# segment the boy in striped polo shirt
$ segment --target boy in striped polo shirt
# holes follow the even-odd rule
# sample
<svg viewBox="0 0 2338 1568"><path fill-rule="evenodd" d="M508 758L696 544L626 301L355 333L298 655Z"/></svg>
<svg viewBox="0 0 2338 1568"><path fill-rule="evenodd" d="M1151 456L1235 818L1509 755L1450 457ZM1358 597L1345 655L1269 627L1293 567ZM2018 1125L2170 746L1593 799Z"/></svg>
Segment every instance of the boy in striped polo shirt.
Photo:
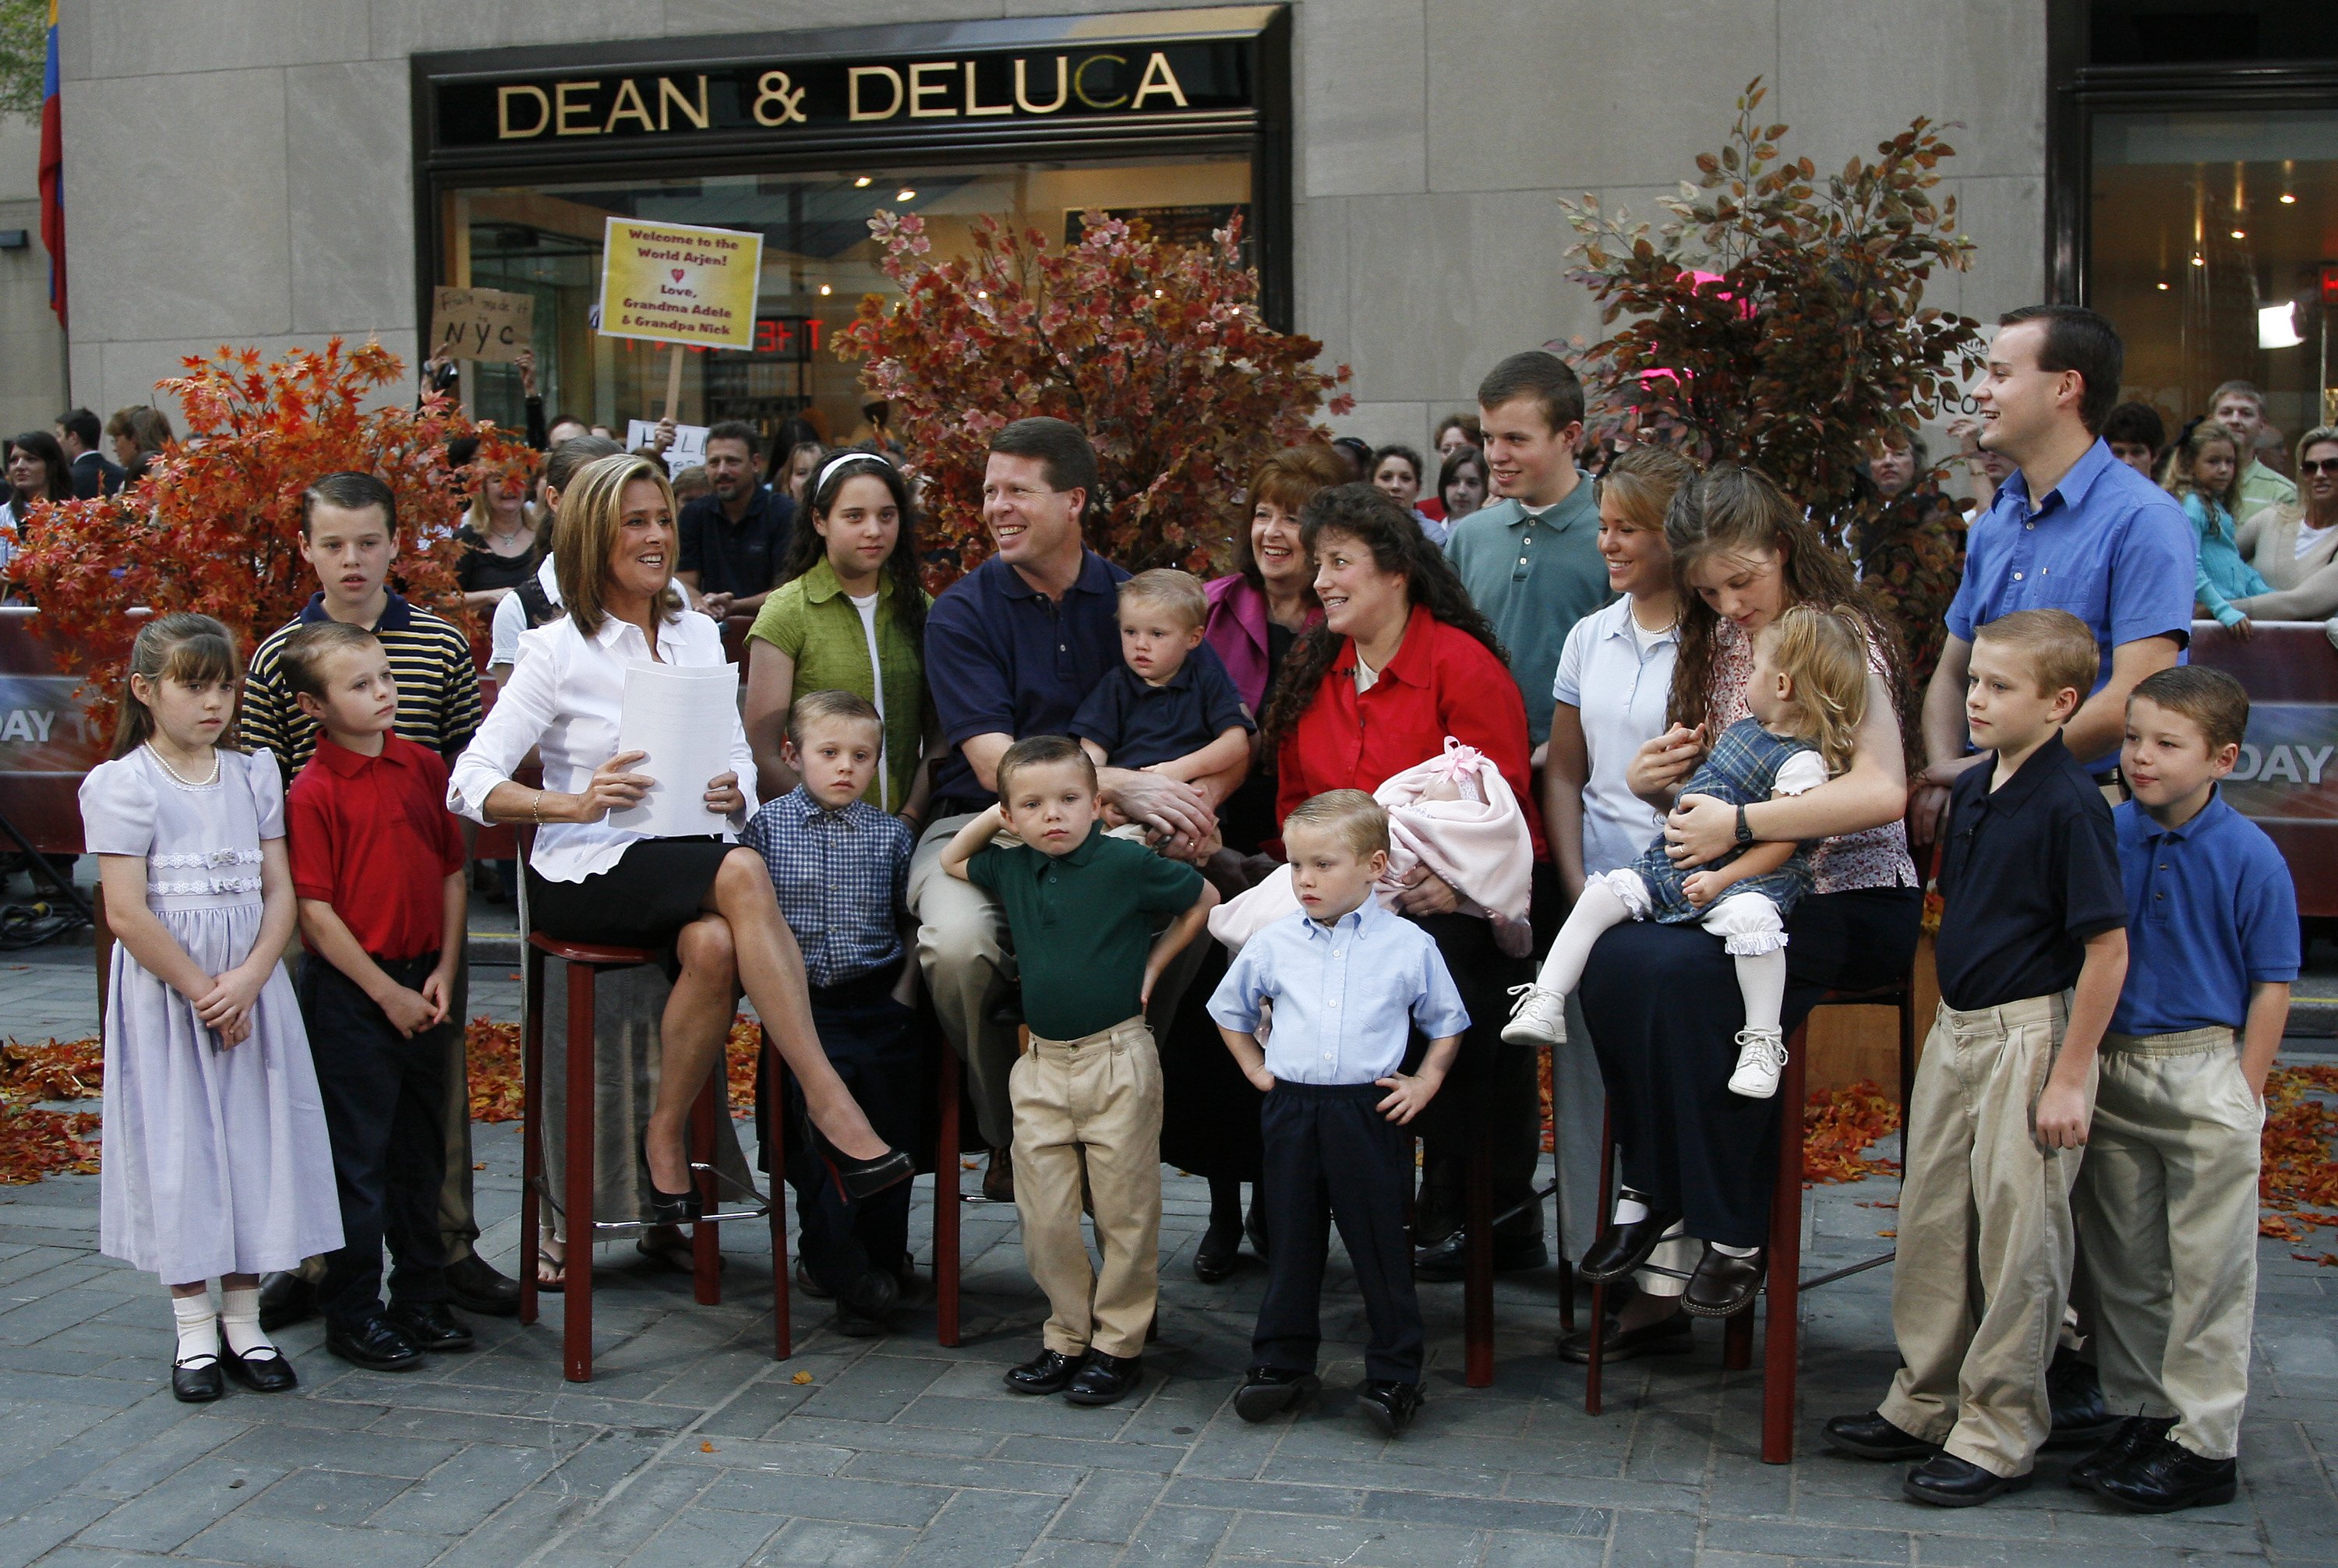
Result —
<svg viewBox="0 0 2338 1568"><path fill-rule="evenodd" d="M452 760L469 741L482 717L477 677L467 635L452 622L408 602L386 585L398 547L395 494L375 475L346 471L319 478L303 493L300 547L320 586L296 619L261 641L251 659L242 699L240 735L245 747L274 754L288 784L316 751L319 726L300 710L281 666L286 640L298 627L331 620L371 630L388 654L398 693L393 731ZM517 1311L517 1285L476 1255L467 1081L463 1030L451 1030L447 1061L447 1169L439 1202L450 1289L457 1304L473 1312L508 1316ZM296 1273L270 1276L262 1283L262 1321L282 1326L310 1315L322 1267L311 1259ZM460 1020L467 1004L467 970L458 968L448 1014Z"/></svg>

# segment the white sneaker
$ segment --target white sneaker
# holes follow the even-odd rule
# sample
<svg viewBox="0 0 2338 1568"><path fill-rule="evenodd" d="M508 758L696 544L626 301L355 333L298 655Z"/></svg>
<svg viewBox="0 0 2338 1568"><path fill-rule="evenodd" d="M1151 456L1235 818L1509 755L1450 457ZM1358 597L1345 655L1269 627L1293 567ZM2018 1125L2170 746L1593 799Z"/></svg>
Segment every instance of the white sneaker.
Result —
<svg viewBox="0 0 2338 1568"><path fill-rule="evenodd" d="M1519 998L1500 1036L1505 1043L1518 1044L1563 1044L1567 1043L1563 995L1531 983L1510 988L1509 994Z"/></svg>
<svg viewBox="0 0 2338 1568"><path fill-rule="evenodd" d="M1780 1074L1789 1057L1782 1031L1745 1029L1734 1037L1741 1049L1737 1065L1726 1087L1733 1093L1749 1098L1763 1099L1775 1096Z"/></svg>

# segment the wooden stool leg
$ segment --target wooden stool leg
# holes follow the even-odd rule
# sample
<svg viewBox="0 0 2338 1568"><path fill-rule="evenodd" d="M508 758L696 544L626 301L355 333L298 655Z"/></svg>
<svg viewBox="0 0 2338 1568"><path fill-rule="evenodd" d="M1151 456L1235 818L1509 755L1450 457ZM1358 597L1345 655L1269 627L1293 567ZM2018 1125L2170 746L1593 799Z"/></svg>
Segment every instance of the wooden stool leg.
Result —
<svg viewBox="0 0 2338 1568"><path fill-rule="evenodd" d="M1468 1166L1466 1208L1467 1240L1464 1283L1466 1386L1472 1387L1488 1387L1493 1383L1492 1208L1490 1183L1490 1153L1488 1132L1481 1128L1471 1151Z"/></svg>
<svg viewBox="0 0 2338 1568"><path fill-rule="evenodd" d="M1747 1307L1724 1320L1723 1366L1729 1370L1744 1370L1752 1366L1754 1305L1750 1302Z"/></svg>
<svg viewBox="0 0 2338 1568"><path fill-rule="evenodd" d="M1806 1030L1796 1031L1778 1091L1781 1122L1767 1263L1763 1387L1763 1458L1766 1464L1790 1464L1793 1455L1797 1374Z"/></svg>
<svg viewBox="0 0 2338 1568"><path fill-rule="evenodd" d="M727 1055L716 1063L692 1109L687 1143L692 1166L712 1165L714 1156L718 1084L723 1084L727 1100ZM722 1298L720 1224L703 1220L692 1225L693 1266L695 1300L702 1305L719 1305ZM693 1170L693 1180L705 1213L717 1212L721 1206L719 1190L712 1170Z"/></svg>
<svg viewBox="0 0 2338 1568"><path fill-rule="evenodd" d="M937 1342L944 1348L956 1348L960 1344L961 1324L960 1180L960 1063L949 1042L936 1034L938 1057L937 1139L934 1166L933 1267L937 1309Z"/></svg>
<svg viewBox="0 0 2338 1568"><path fill-rule="evenodd" d="M1602 1414L1605 1319L1606 1284L1595 1281L1590 1307L1590 1325L1586 1390L1586 1414L1596 1416ZM1615 1157L1612 1131L1612 1113L1604 1112L1600 1148L1600 1171L1595 1236L1604 1236L1611 1227L1612 1191Z"/></svg>
<svg viewBox="0 0 2338 1568"><path fill-rule="evenodd" d="M567 965L567 1039L565 1187L566 1191L563 1345L565 1377L574 1383L592 1380L592 1296L594 1247L595 1027L595 969L589 965L571 961Z"/></svg>
<svg viewBox="0 0 2338 1568"><path fill-rule="evenodd" d="M792 1356L791 1267L786 1230L786 1210L791 1191L785 1179L784 1098L784 1066L767 1028L761 1031L764 1125L758 1131L769 1171L769 1216L773 1262L774 1359L784 1360Z"/></svg>
<svg viewBox="0 0 2338 1568"><path fill-rule="evenodd" d="M542 1053L544 977L544 957L534 947L522 946L526 1019L522 1042L523 1108L523 1184L520 1214L521 1257L518 1321L526 1326L537 1322L539 1315L538 1259L542 1218L539 1185L544 1177Z"/></svg>

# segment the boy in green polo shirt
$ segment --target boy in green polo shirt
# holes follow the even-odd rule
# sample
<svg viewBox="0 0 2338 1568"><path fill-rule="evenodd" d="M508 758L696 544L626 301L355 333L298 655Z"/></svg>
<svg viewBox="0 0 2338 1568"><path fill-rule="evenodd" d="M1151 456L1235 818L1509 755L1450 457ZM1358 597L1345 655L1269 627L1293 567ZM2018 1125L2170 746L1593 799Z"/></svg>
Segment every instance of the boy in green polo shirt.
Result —
<svg viewBox="0 0 2338 1568"><path fill-rule="evenodd" d="M1157 1297L1162 1083L1156 1049L1142 1012L1162 971L1198 934L1217 895L1194 868L1103 830L1094 765L1075 740L1042 735L1015 743L996 769L1000 800L962 828L941 857L947 874L990 891L1004 909L1017 956L1030 1044L1010 1071L1015 1189L1027 1266L1051 1303L1041 1354L1005 1375L1009 1388L1085 1405L1112 1405L1135 1388ZM1084 1184L1089 1196L1103 1268L1093 1271L1081 1227ZM1019 842L992 842L1010 829Z"/></svg>

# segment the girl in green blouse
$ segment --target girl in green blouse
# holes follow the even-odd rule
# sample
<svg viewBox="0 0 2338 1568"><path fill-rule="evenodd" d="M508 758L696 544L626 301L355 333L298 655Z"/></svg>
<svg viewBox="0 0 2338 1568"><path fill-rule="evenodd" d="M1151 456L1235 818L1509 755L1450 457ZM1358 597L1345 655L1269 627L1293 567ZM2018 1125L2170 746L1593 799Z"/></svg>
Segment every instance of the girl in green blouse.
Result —
<svg viewBox="0 0 2338 1568"><path fill-rule="evenodd" d="M922 635L928 600L919 583L914 513L907 483L890 462L874 453L850 451L826 457L810 483L809 525L795 528L779 587L767 597L752 627L744 722L759 769L759 799L775 799L800 782L781 755L787 715L799 694L818 690L848 690L875 703L884 722L885 760L863 799L917 824L927 795L929 776L922 765L928 713L922 664Z"/></svg>

